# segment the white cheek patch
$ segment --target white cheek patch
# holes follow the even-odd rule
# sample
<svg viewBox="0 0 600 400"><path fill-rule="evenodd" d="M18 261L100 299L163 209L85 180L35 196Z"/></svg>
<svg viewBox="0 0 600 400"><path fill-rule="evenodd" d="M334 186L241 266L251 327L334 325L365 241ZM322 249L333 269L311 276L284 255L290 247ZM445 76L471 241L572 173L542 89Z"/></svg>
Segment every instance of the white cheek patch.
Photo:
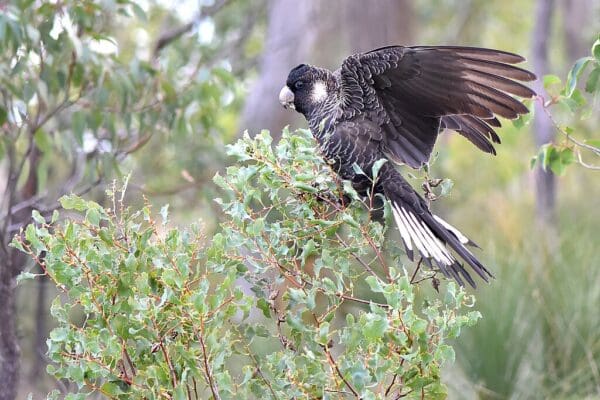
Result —
<svg viewBox="0 0 600 400"><path fill-rule="evenodd" d="M327 97L328 95L326 83L322 81L317 81L313 86L313 88L311 94L311 100L316 103L324 101Z"/></svg>

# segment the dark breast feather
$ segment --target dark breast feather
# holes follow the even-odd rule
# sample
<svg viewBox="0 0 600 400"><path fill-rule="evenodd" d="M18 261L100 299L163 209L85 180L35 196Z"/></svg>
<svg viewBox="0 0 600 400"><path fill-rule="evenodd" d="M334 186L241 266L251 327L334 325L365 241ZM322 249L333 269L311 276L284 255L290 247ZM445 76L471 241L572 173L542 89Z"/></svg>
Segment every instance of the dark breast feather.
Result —
<svg viewBox="0 0 600 400"><path fill-rule="evenodd" d="M354 181L357 177L353 167L355 163L366 171L370 168L375 161L382 157L380 150L380 143L383 138L384 134L381 127L363 116L358 116L349 120L344 119L336 122L331 126L331 130L324 135L322 140L319 140L319 145L322 152L327 161L331 164L334 170L344 179L350 179Z"/></svg>

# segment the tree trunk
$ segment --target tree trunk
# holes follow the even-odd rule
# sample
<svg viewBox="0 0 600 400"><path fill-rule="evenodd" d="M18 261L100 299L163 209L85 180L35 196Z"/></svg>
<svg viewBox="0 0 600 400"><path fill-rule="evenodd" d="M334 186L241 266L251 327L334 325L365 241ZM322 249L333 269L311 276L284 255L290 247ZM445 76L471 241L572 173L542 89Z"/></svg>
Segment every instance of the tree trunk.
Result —
<svg viewBox="0 0 600 400"><path fill-rule="evenodd" d="M19 261L20 255L15 251L11 251L11 255L10 260L5 258L0 266L0 378L0 400L14 400L17 395L17 390L19 379L20 355L20 349L17 335L16 316L16 288L14 268L13 267L14 263Z"/></svg>
<svg viewBox="0 0 600 400"><path fill-rule="evenodd" d="M330 68L338 68L344 58L349 54L391 44L410 44L411 18L412 13L409 0L378 0L376 7L366 7L364 2L357 1L335 0L322 1L314 0L297 1L293 0L274 0L269 3L267 37L258 79L251 89L247 98L240 124L240 128L255 132L261 129L269 129L275 137L285 125L289 124L299 127L306 126L298 114L283 109L278 100L278 92L284 84L290 69L301 63L310 63Z"/></svg>
<svg viewBox="0 0 600 400"><path fill-rule="evenodd" d="M17 396L20 374L20 358L21 354L17 332L16 285L16 277L22 270L27 261L26 255L14 249L9 249L8 244L12 238L8 225L13 224L24 227L30 220L32 207L25 207L19 211L11 214L9 203L8 215L5 222L5 236L0 238L3 242L0 257L0 400L14 400ZM40 153L35 144L31 143L32 149L29 155L29 173L22 188L17 195L16 176L11 176L16 169L14 165L9 166L9 178L13 180L12 192L7 195L18 201L25 201L35 196L38 189L37 168ZM33 133L29 139L33 141Z"/></svg>
<svg viewBox="0 0 600 400"><path fill-rule="evenodd" d="M571 65L575 60L588 55L592 41L587 41L596 32L589 32L590 23L594 12L594 5L592 0L563 0L562 5L565 45L566 55Z"/></svg>
<svg viewBox="0 0 600 400"><path fill-rule="evenodd" d="M278 99L278 93L286 77L289 67L300 63L308 54L314 40L314 29L303 31L310 23L312 12L312 1L277 0L269 2L267 35L260 70L260 76L248 95L241 120L241 126L252 133L256 133L261 129L269 129L274 134L291 121L290 116L280 105Z"/></svg>
<svg viewBox="0 0 600 400"><path fill-rule="evenodd" d="M549 70L548 50L552 16L554 7L554 0L538 0L536 5L535 22L533 36L532 63L538 78L534 86L537 93L544 93L542 78ZM540 222L553 224L555 219L556 193L556 181L555 176L550 170L544 171L539 164L535 169L536 207L537 218ZM541 104L537 101L535 105L534 127L535 141L538 147L554 140L554 130L550 119L545 113Z"/></svg>

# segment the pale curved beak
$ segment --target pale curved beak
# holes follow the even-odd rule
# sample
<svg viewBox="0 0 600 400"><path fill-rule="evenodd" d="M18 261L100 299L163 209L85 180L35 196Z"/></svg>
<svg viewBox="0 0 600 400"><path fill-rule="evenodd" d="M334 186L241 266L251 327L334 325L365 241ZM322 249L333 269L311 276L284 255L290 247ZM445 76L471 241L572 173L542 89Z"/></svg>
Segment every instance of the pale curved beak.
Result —
<svg viewBox="0 0 600 400"><path fill-rule="evenodd" d="M279 100L280 102L283 106L285 108L295 109L294 102L294 95L287 85L281 89L281 90L279 94Z"/></svg>

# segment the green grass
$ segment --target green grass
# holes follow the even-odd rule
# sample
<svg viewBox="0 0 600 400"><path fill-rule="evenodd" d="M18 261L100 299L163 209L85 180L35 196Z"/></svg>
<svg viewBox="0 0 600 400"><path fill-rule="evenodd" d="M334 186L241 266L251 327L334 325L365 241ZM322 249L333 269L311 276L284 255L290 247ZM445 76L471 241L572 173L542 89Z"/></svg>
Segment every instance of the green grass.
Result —
<svg viewBox="0 0 600 400"><path fill-rule="evenodd" d="M460 207L453 213L452 220L465 221L469 226L461 225L465 232L476 233L476 238L482 238L482 259L495 271L496 279L489 285L484 285L476 291L477 307L484 318L474 327L465 332L456 344L457 362L448 373L448 381L466 376L476 394L470 396L449 382L450 387L456 388L450 398L509 399L533 399L542 398L575 399L600 397L600 212L598 186L591 184L593 177L586 171L577 171L575 166L571 176L559 183L564 190L559 196L559 221L555 230L536 224L532 207L517 188L522 187L523 182L492 191L486 196L477 196L470 208Z"/></svg>

